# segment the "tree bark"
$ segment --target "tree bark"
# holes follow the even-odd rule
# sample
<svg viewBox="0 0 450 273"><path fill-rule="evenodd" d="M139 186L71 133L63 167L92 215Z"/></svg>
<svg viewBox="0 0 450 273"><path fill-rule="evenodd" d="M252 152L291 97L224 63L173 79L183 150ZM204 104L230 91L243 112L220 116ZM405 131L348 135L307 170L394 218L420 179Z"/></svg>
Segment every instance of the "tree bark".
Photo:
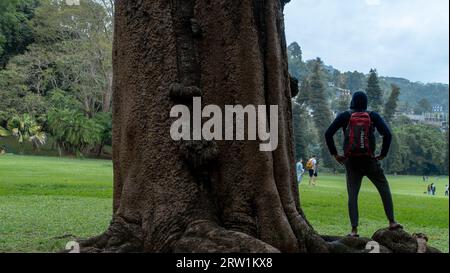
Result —
<svg viewBox="0 0 450 273"><path fill-rule="evenodd" d="M82 242L83 252L127 252L134 251L157 252L328 252L333 250L330 243L316 233L306 219L301 209L296 179L291 110L291 93L284 30L283 7L287 1L273 0L222 0L206 1L184 0L118 0L116 4L113 58L113 156L114 172L113 217L109 229L102 235ZM169 116L171 107L196 94L201 95L203 104L228 105L279 105L279 148L273 152L260 152L258 141L192 141L177 142L172 140L169 132L173 120Z"/></svg>
<svg viewBox="0 0 450 273"><path fill-rule="evenodd" d="M105 89L103 93L102 112L108 113L111 109L111 105L112 87L112 80L113 74L112 76L111 72L106 72L105 75L106 85Z"/></svg>

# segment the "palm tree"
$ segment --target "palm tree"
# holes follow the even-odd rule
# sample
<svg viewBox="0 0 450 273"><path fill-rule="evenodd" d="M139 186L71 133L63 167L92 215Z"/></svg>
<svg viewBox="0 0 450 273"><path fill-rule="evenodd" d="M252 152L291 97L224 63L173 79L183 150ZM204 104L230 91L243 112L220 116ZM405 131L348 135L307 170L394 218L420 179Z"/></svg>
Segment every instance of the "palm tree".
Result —
<svg viewBox="0 0 450 273"><path fill-rule="evenodd" d="M10 132L6 129L1 126L0 127L0 137L5 137L10 136Z"/></svg>
<svg viewBox="0 0 450 273"><path fill-rule="evenodd" d="M15 116L9 120L7 126L8 130L1 128L4 130L0 130L9 135L12 135L18 138L19 143L21 148L21 153L23 153L23 144L25 141L29 141L35 149L39 149L39 147L45 144L47 139L46 134L42 131L42 127L36 123L36 121L28 114L24 114L19 116L19 115Z"/></svg>
<svg viewBox="0 0 450 273"><path fill-rule="evenodd" d="M101 138L102 126L97 123L92 119L87 118L83 113L77 111L64 109L65 110L53 110L48 113L48 122L51 133L57 143L60 157L62 153L61 148L73 152L78 156L82 156L82 152L87 148L93 145L101 143Z"/></svg>
<svg viewBox="0 0 450 273"><path fill-rule="evenodd" d="M6 129L1 126L0 127L0 138L2 137L6 137L10 135L10 132ZM0 155L5 153L5 149L6 150L4 146L0 146Z"/></svg>

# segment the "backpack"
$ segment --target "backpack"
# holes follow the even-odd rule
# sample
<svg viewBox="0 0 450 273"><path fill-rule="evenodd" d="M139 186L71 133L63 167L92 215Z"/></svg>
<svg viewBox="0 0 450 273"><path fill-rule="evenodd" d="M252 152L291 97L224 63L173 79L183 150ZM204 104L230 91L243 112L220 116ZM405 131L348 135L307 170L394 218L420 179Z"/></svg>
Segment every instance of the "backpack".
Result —
<svg viewBox="0 0 450 273"><path fill-rule="evenodd" d="M351 157L364 156L373 157L372 147L374 147L373 143L375 143L373 126L369 112L352 112L348 125L345 132L344 149L345 157Z"/></svg>
<svg viewBox="0 0 450 273"><path fill-rule="evenodd" d="M306 167L309 171L309 169L313 169L314 165L313 163L313 159L311 159L313 158L309 159L306 165Z"/></svg>

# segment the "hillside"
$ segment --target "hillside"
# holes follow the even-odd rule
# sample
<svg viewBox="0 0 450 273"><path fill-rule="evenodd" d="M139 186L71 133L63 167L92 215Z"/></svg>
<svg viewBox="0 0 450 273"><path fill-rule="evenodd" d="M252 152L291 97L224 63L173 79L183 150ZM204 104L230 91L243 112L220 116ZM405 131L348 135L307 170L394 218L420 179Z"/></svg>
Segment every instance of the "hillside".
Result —
<svg viewBox="0 0 450 273"><path fill-rule="evenodd" d="M391 88L391 84L395 84L401 88L400 103L399 110L405 111L409 111L413 109L421 99L426 99L433 105L442 105L445 112L449 110L449 85L441 83L430 83L412 82L407 79L385 76L379 78L381 87L385 94L384 99L386 99L390 93ZM329 64L324 63L323 66L324 79L328 81L329 85L349 90L353 92L365 89L367 84L368 71L360 72L361 71L345 72L340 71ZM302 58L302 52L300 46L294 42L288 47L289 65L290 74L301 80L307 77L311 74L311 68L314 60L308 60L304 61ZM327 92L333 93L332 89Z"/></svg>

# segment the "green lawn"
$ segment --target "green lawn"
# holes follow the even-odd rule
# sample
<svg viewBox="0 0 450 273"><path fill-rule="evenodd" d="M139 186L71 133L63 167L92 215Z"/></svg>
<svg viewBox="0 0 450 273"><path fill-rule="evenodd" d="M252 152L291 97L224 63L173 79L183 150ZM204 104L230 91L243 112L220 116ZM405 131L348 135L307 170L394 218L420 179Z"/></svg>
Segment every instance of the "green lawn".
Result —
<svg viewBox="0 0 450 273"><path fill-rule="evenodd" d="M61 158L3 155L0 159L0 252L50 252L62 249L72 236L87 237L98 234L105 230L111 217L112 175L112 162L102 160L85 160ZM448 252L449 232L449 199L443 196L444 185L448 182L448 177L437 182L438 196L434 197L424 195L425 185L419 177L406 176L390 177L398 221L402 222L409 232L423 232L429 235L432 245ZM344 176L320 176L318 187L308 187L305 182L301 187L302 205L309 219L321 234L346 234L348 225ZM386 225L380 200L373 186L366 182L363 186L360 198L361 234L369 236L377 229ZM430 182L436 179L430 178Z"/></svg>
<svg viewBox="0 0 450 273"><path fill-rule="evenodd" d="M98 160L85 160L51 157L38 157L5 155L0 157L0 252L47 252L61 250L70 239L69 235L85 237L99 234L107 228L111 215L112 199L112 161ZM68 236L62 239L56 239L62 236Z"/></svg>
<svg viewBox="0 0 450 273"><path fill-rule="evenodd" d="M438 180L434 177L430 177L428 184L434 182L437 186L437 196L429 196L425 194L427 183L423 182L421 177L411 176L389 176L388 179L390 183L394 201L395 212L397 220L402 223L409 233L419 232L427 234L430 240L430 244L445 252L449 252L449 198L444 196L445 185L448 184L448 177L442 177ZM318 178L318 186L314 187L308 185L308 180L305 176L300 188L302 206L309 220L319 233L332 235L339 234L344 235L350 233L350 227L347 209L347 194L345 184L345 177L341 175L336 176L324 175ZM359 198L360 222L359 231L361 235L369 237L377 230L388 225L382 205L381 199L372 183L365 178Z"/></svg>

